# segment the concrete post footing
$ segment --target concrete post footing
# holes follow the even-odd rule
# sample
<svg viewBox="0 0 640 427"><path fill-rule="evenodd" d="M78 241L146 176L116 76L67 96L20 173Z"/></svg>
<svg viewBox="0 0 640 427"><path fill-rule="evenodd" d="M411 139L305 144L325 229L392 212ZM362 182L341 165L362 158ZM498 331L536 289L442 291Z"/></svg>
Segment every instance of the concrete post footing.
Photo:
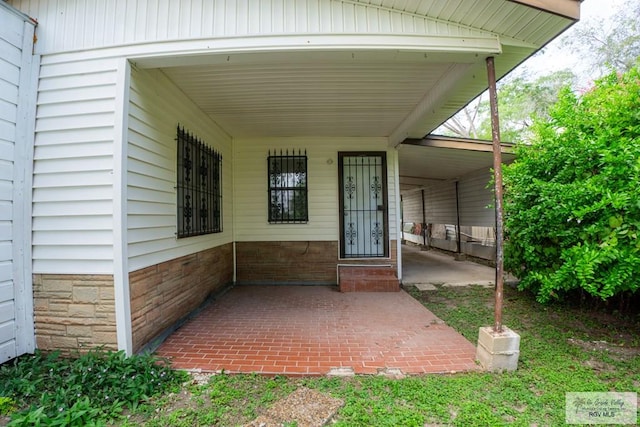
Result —
<svg viewBox="0 0 640 427"><path fill-rule="evenodd" d="M483 327L479 328L479 335L476 355L476 359L485 370L491 372L516 371L519 355L520 336L516 332L504 326L502 332L495 332L492 327Z"/></svg>

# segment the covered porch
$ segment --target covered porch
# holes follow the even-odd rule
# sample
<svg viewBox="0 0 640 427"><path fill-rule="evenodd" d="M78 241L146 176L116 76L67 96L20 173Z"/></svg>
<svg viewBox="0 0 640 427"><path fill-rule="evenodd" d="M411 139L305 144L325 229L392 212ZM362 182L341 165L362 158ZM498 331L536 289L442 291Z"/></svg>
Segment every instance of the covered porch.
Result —
<svg viewBox="0 0 640 427"><path fill-rule="evenodd" d="M237 286L205 306L203 310L168 337L157 351L159 355L170 358L176 368L214 372L309 375L385 374L394 376L430 373L446 373L477 370L475 346L418 302L406 292L339 292L337 286ZM412 245L403 245L403 269L406 273L405 286L433 283L460 286L472 284L487 285L494 274L493 268L467 261L455 261L451 255L423 251Z"/></svg>
<svg viewBox="0 0 640 427"><path fill-rule="evenodd" d="M475 346L433 314L404 291L391 293L363 292L340 293L334 286L237 286L208 305L195 317L171 335L158 349L157 354L171 359L175 368L208 372L255 373L270 375L333 375L376 374L401 375L469 371L479 369L475 362Z"/></svg>

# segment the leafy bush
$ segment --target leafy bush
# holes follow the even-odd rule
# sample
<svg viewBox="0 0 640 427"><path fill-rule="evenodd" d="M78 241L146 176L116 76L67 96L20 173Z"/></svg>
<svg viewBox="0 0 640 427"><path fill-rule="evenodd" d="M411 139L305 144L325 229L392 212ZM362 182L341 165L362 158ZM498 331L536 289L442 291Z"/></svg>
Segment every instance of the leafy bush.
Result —
<svg viewBox="0 0 640 427"><path fill-rule="evenodd" d="M4 416L9 415L15 411L17 407L17 405L15 401L11 398L0 396L0 415Z"/></svg>
<svg viewBox="0 0 640 427"><path fill-rule="evenodd" d="M0 395L7 396L24 405L23 410L13 414L10 425L61 425L70 426L101 425L119 416L125 408L134 409L141 402L153 396L168 390L183 381L186 374L172 370L162 359L149 355L140 355L128 357L122 352L116 352L93 350L74 359L63 358L57 353L46 354L38 352L31 356L24 356L4 365L0 366Z"/></svg>
<svg viewBox="0 0 640 427"><path fill-rule="evenodd" d="M640 190L640 70L636 68L622 75L612 74L596 82L593 89L579 96L565 90L552 110L550 121L536 121L533 127L534 139L531 145L519 146L517 161L504 168L505 198L505 267L521 279L520 288L533 290L541 302L558 299L574 290L582 290L592 296L605 300L615 295L635 293L640 286Z"/></svg>

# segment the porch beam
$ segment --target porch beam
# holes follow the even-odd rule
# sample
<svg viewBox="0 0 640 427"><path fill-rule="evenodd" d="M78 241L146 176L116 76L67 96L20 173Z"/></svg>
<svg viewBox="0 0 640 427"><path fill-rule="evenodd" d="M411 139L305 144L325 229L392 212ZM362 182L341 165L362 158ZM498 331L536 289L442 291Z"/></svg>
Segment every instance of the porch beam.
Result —
<svg viewBox="0 0 640 427"><path fill-rule="evenodd" d="M502 165L498 108L494 57L487 57L486 60L489 88L490 109L492 129L493 155L495 211L496 215L496 267L495 290L494 324L493 331L497 333L501 333L503 329L502 320L503 296L504 265L503 244L504 233L503 230L503 212Z"/></svg>
<svg viewBox="0 0 640 427"><path fill-rule="evenodd" d="M464 77L469 72L470 64L457 63L452 65L435 85L431 91L427 92L417 105L412 111L396 128L389 137L389 145L396 148L409 137L409 130L411 129L426 116L439 108L445 101L446 97Z"/></svg>
<svg viewBox="0 0 640 427"><path fill-rule="evenodd" d="M114 53L129 56L136 66L143 68L153 68L177 66L211 65L226 63L237 63L248 64L258 62L286 60L293 53L298 52L304 55L311 51L344 54L338 59L351 60L371 60L370 52L387 52L392 60L404 60L398 57L399 53L416 54L407 56L408 61L415 61L418 57L427 62L449 62L455 59L471 63L481 54L501 54L503 45L497 35L488 33L484 36L447 36L356 34L317 34L238 37L169 42L160 44L144 44L119 47ZM92 55L92 51L87 51L86 55ZM107 52L101 52L103 57Z"/></svg>
<svg viewBox="0 0 640 427"><path fill-rule="evenodd" d="M493 145L492 141L488 141L475 139L446 137L434 135L429 135L422 139L410 138L405 139L402 143L404 145L411 145L427 147L456 149L472 151L493 152ZM501 142L500 147L502 153L510 154L514 153L514 144Z"/></svg>

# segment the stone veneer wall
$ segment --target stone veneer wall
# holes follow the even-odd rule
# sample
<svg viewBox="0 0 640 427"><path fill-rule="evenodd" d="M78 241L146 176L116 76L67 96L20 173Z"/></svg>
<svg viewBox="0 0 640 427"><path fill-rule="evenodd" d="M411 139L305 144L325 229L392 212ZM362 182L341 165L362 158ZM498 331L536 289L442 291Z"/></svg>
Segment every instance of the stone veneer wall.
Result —
<svg viewBox="0 0 640 427"><path fill-rule="evenodd" d="M339 260L339 241L293 241L271 242L236 242L236 281L240 284L337 284L337 264L390 264L397 273L397 249L396 240L391 240L390 245L391 258L358 259L354 260L347 259Z"/></svg>
<svg viewBox="0 0 640 427"><path fill-rule="evenodd" d="M33 280L35 332L36 336L37 348L47 351L52 350L60 350L63 354L68 355L80 350L102 346L108 349L117 349L113 275L75 275L33 274Z"/></svg>
<svg viewBox="0 0 640 427"><path fill-rule="evenodd" d="M133 350L137 352L160 335L201 305L209 295L233 281L233 245L230 243L225 245L175 259L129 273L132 326Z"/></svg>

